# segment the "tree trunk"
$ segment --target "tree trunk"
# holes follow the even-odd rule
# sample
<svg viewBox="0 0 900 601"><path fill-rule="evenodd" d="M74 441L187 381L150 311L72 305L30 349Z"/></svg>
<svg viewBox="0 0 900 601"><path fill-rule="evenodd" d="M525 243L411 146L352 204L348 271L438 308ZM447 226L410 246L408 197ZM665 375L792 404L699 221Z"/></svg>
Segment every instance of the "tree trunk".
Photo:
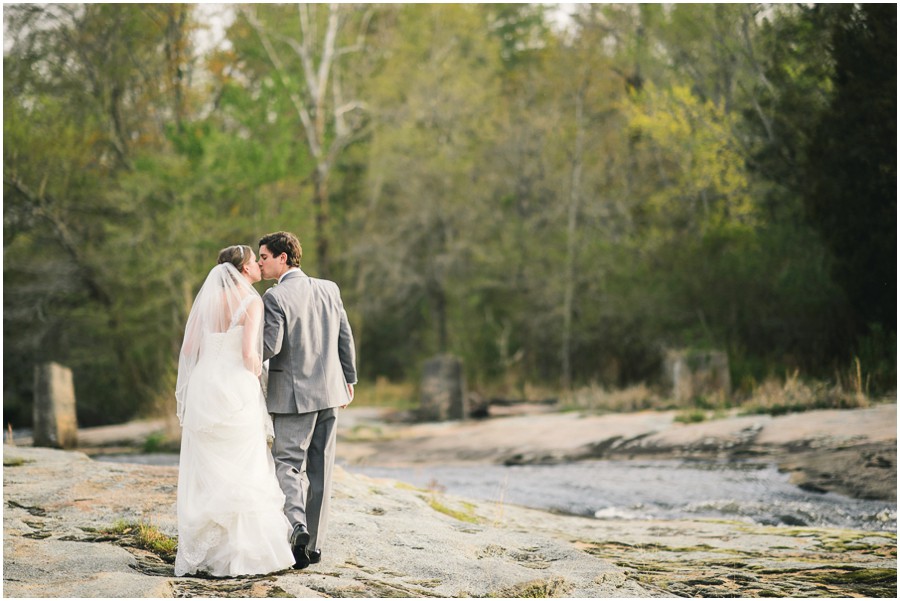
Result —
<svg viewBox="0 0 900 601"><path fill-rule="evenodd" d="M313 174L314 189L315 225L316 245L318 269L318 277L329 279L330 275L329 236L328 232L329 212L329 204L327 184L327 167L319 164Z"/></svg>
<svg viewBox="0 0 900 601"><path fill-rule="evenodd" d="M327 279L331 273L328 182L329 173L339 154L354 138L355 131L345 123L345 113L363 106L359 101L344 102L341 87L336 85L332 77L339 55L349 52L350 48L339 49L337 45L339 31L341 27L339 4L329 4L327 25L320 40L317 34L315 5L298 4L299 35L293 38L281 37L295 53L301 65L305 86L297 86L261 21L257 18L256 11L245 8L242 12L259 36L276 76L286 91L300 119L308 149L316 164L312 176L314 188L315 233L319 276ZM330 142L326 136L329 120L333 120L335 136ZM329 110L327 100L331 96L335 107Z"/></svg>
<svg viewBox="0 0 900 601"><path fill-rule="evenodd" d="M572 385L571 346L572 348L572 330L575 284L576 240L578 211L581 193L583 156L584 150L583 93L580 89L575 98L575 117L576 129L568 210L567 239L563 307L563 325L561 351L561 387L565 390L570 390Z"/></svg>

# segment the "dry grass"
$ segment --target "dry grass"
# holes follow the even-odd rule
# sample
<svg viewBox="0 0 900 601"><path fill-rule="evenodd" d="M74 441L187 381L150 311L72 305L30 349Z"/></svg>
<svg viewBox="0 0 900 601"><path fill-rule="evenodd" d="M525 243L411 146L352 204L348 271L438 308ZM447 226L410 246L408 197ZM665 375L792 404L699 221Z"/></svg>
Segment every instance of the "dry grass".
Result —
<svg viewBox="0 0 900 601"><path fill-rule="evenodd" d="M560 395L559 389L549 386L531 382L519 382L517 377L508 376L500 380L494 381L468 381L469 391L475 391L485 399L507 399L530 403L541 402L550 399L558 399Z"/></svg>
<svg viewBox="0 0 900 601"><path fill-rule="evenodd" d="M563 409L605 413L605 412L630 412L646 410L661 410L674 408L673 401L662 397L645 385L641 384L618 390L608 390L601 386L593 384L572 391L562 402Z"/></svg>
<svg viewBox="0 0 900 601"><path fill-rule="evenodd" d="M764 413L776 415L818 409L840 409L861 408L871 406L871 401L864 393L859 383L850 390L836 384L828 384L818 381L804 381L799 377L799 373L795 371L783 380L771 378L754 388L749 399L740 404L744 413Z"/></svg>
<svg viewBox="0 0 900 601"><path fill-rule="evenodd" d="M564 577L555 576L548 579L538 579L505 588L495 593L488 594L489 597L510 598L544 598L567 597L573 588L572 584L566 581Z"/></svg>
<svg viewBox="0 0 900 601"><path fill-rule="evenodd" d="M355 387L353 405L358 406L394 408L401 410L417 409L419 405L415 383L411 382L392 382L386 378L380 377L373 382L360 381Z"/></svg>
<svg viewBox="0 0 900 601"><path fill-rule="evenodd" d="M574 390L562 400L561 409L597 413L623 413L647 410L681 410L675 421L692 423L716 418L726 414L730 408L739 408L743 414L763 413L775 415L821 409L848 409L869 407L875 402L865 392L865 383L862 370L858 369L846 375L836 384L804 379L796 371L783 378L772 377L759 384L754 384L750 392L742 397L735 393L730 399L720 396L679 401L642 384L616 390L606 389L598 385L591 385Z"/></svg>

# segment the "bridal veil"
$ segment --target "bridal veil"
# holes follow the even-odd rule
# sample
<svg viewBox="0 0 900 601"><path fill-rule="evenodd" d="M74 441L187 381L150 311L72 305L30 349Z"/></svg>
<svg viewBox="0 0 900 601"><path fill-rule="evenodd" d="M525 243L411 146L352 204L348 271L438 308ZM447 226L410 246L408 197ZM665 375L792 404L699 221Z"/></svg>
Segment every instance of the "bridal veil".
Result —
<svg viewBox="0 0 900 601"><path fill-rule="evenodd" d="M263 320L261 314L261 302L253 303L254 299L260 300L260 296L245 277L230 263L221 263L211 269L194 302L186 324L184 339L180 353L176 388L177 412L179 421L183 426L189 382L200 358L200 353L212 335L225 333L239 325L245 326L243 334L242 349L245 364L255 375L260 376L263 338Z"/></svg>

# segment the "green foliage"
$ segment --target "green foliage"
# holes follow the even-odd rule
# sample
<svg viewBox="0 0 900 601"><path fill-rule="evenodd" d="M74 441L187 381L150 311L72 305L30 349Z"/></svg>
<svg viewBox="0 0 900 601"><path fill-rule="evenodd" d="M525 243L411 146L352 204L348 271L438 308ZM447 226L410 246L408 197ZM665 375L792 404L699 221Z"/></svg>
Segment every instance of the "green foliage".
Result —
<svg viewBox="0 0 900 601"><path fill-rule="evenodd" d="M313 275L330 274L341 287L358 346L359 371L367 382L416 380L422 360L444 350L463 357L471 386L525 396L531 386L590 385L608 389L653 382L665 347L725 348L739 393L751 395L768 378L792 369L866 395L890 394L896 381L896 54L895 9L878 5L575 5L572 26L562 31L538 5L372 5L356 11L342 6L327 94L316 95L297 49L308 42L319 61L331 9L323 5L230 7L225 46L203 51L191 45L198 18L190 5L50 5L5 5L4 106L4 415L19 428L30 423L34 364L54 360L74 368L80 424L116 423L142 412L171 412L178 350L191 301L220 248L284 228L298 233L304 245L304 268ZM414 403L414 396L374 385L378 402ZM300 107L306 107L320 145L312 144Z"/></svg>
<svg viewBox="0 0 900 601"><path fill-rule="evenodd" d="M706 421L707 417L707 412L702 409L695 409L691 410L686 410L681 412L675 416L674 421L676 422L688 424L699 423Z"/></svg>
<svg viewBox="0 0 900 601"><path fill-rule="evenodd" d="M31 460L27 460L21 457L4 457L3 462L3 467L18 467L26 464L31 462Z"/></svg>
<svg viewBox="0 0 900 601"><path fill-rule="evenodd" d="M658 168L667 172L667 176L659 190L650 195L646 213L651 230L649 235L664 240L670 236L680 236L685 231L705 231L753 227L758 220L744 160L731 133L736 126L736 116L725 111L724 107L710 100L704 101L693 95L687 86L675 86L662 95L652 84L648 84L633 107L634 111L630 124L645 144L652 144Z"/></svg>
<svg viewBox="0 0 900 601"><path fill-rule="evenodd" d="M823 240L835 258L833 266L834 278L846 294L853 312L853 333L863 335L871 324L879 324L887 330L896 331L897 288L896 283L897 157L896 106L896 9L885 5L842 5L839 18L832 26L833 52L835 63L834 90L830 104L820 115L809 144L809 160L804 172L807 176L805 203L811 222L822 234Z"/></svg>
<svg viewBox="0 0 900 601"><path fill-rule="evenodd" d="M896 357L896 332L886 332L880 324L872 324L869 328L869 332L858 340L856 361L865 371L865 378L860 384L866 394L870 394L874 391L890 390L896 382L896 372L897 368Z"/></svg>
<svg viewBox="0 0 900 601"><path fill-rule="evenodd" d="M412 410L419 407L419 401L415 387L408 383L394 383L383 377L379 377L374 382L365 380L360 381L355 387L353 405L359 406L389 408L399 410Z"/></svg>
<svg viewBox="0 0 900 601"><path fill-rule="evenodd" d="M160 432L150 433L144 442L142 449L144 453L156 453L162 451L165 447L166 437L164 433Z"/></svg>
<svg viewBox="0 0 900 601"><path fill-rule="evenodd" d="M500 40L500 55L506 66L512 71L535 60L539 52L552 38L546 15L547 7L539 4L498 4L483 5L483 9L489 13L487 25L490 32Z"/></svg>

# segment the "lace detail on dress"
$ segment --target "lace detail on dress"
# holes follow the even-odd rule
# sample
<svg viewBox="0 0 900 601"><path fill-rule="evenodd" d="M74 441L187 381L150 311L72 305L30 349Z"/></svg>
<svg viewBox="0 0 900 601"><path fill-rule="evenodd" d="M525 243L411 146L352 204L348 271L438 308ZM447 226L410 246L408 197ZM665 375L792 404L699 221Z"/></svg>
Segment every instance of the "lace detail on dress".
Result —
<svg viewBox="0 0 900 601"><path fill-rule="evenodd" d="M254 299L254 295L249 294L246 295L237 309L234 313L228 328L229 331L240 325L250 305Z"/></svg>
<svg viewBox="0 0 900 601"><path fill-rule="evenodd" d="M210 522L206 526L192 533L180 533L180 539L176 556L175 567L175 575L192 574L210 568L206 561L210 550L222 544L225 537L224 529L220 525Z"/></svg>

